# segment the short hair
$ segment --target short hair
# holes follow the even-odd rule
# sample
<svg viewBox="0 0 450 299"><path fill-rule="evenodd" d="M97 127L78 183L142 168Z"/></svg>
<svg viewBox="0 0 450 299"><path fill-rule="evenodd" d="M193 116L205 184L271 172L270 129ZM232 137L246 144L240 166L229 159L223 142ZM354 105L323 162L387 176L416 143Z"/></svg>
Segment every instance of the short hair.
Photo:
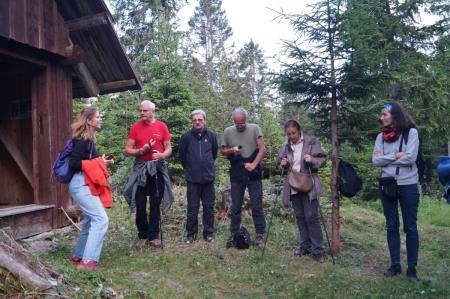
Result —
<svg viewBox="0 0 450 299"><path fill-rule="evenodd" d="M299 123L295 120L291 120L293 119L286 121L284 125L284 130L286 130L288 128L292 127L296 128L299 132L301 131L301 127Z"/></svg>
<svg viewBox="0 0 450 299"><path fill-rule="evenodd" d="M192 118L196 115L201 115L205 121L206 119L206 114L203 110L199 109L196 109L192 111L191 114L191 118Z"/></svg>
<svg viewBox="0 0 450 299"><path fill-rule="evenodd" d="M242 107L239 107L235 109L232 113L232 118L234 119L235 116L239 114L243 114L245 117L246 118L248 117L248 113L247 110Z"/></svg>
<svg viewBox="0 0 450 299"><path fill-rule="evenodd" d="M148 100L145 100L141 102L140 105L141 106L146 105L147 107L148 105L150 109L155 110L155 104L152 102Z"/></svg>

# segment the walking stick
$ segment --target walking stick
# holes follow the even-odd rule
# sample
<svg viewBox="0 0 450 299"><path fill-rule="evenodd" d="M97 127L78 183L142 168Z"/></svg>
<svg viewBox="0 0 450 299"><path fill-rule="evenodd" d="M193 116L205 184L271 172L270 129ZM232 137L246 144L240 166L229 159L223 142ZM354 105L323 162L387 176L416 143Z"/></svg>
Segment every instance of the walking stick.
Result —
<svg viewBox="0 0 450 299"><path fill-rule="evenodd" d="M319 201L318 203L318 207L320 218L321 218L320 221L322 224L326 237L328 245L330 250L330 254L332 258L333 264L334 266L335 264L335 258L332 252L331 248L331 244L326 227L326 226L322 212L321 207ZM314 178L311 171L311 164L307 162L309 173L311 177L313 185L313 188L317 195L317 193L316 186ZM317 200L319 200L318 197Z"/></svg>
<svg viewBox="0 0 450 299"><path fill-rule="evenodd" d="M277 192L277 196L275 198L271 212L271 217L270 215L269 223L266 236L264 241L263 252L262 250L261 260L265 259L264 258L265 251L268 238L269 235L272 222L276 208L276 200L278 199L279 195L282 191L280 189L280 192ZM278 186L281 186L283 179L284 173L284 169L282 168L280 175L281 176L280 181Z"/></svg>

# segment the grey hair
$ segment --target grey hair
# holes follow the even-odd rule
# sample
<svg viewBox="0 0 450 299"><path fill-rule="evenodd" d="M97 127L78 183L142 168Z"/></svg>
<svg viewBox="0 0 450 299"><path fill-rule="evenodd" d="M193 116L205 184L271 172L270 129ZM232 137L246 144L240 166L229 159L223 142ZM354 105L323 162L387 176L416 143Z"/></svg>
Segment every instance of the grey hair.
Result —
<svg viewBox="0 0 450 299"><path fill-rule="evenodd" d="M155 104L152 102L148 100L145 100L141 102L140 105L141 106L148 106L149 108L150 109L155 110Z"/></svg>
<svg viewBox="0 0 450 299"><path fill-rule="evenodd" d="M199 109L197 109L191 112L191 118L195 116L196 115L203 115L201 116L205 119L203 120L206 120L206 114L203 110Z"/></svg>
<svg viewBox="0 0 450 299"><path fill-rule="evenodd" d="M245 117L246 118L248 117L248 113L247 110L242 107L239 107L235 109L232 113L232 118L236 118L234 117L239 114L243 114Z"/></svg>

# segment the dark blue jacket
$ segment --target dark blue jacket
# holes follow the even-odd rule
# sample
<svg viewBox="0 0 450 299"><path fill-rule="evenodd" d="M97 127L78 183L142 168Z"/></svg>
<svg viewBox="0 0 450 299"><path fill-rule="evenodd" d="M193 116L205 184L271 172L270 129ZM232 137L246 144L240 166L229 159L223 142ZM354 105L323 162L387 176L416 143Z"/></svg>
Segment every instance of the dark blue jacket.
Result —
<svg viewBox="0 0 450 299"><path fill-rule="evenodd" d="M214 181L215 177L215 169L214 162L217 157L218 147L217 134L210 130L205 128L200 135L193 129L190 130L184 134L182 136L179 143L179 154L184 170L186 181L193 183L206 183Z"/></svg>

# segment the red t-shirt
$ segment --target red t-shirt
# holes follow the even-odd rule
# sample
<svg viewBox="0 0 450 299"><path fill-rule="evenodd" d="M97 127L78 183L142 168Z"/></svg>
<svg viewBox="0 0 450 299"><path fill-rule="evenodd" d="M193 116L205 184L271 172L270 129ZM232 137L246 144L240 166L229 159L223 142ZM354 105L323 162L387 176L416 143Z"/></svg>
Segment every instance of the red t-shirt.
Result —
<svg viewBox="0 0 450 299"><path fill-rule="evenodd" d="M129 134L128 138L134 140L136 149L140 149L142 147L152 139L156 141L152 148L160 152L164 152L164 142L170 141L171 137L167 126L165 123L158 120L150 124L146 124L144 121L140 120L132 125ZM139 157L141 159L147 161L153 159L151 151Z"/></svg>

